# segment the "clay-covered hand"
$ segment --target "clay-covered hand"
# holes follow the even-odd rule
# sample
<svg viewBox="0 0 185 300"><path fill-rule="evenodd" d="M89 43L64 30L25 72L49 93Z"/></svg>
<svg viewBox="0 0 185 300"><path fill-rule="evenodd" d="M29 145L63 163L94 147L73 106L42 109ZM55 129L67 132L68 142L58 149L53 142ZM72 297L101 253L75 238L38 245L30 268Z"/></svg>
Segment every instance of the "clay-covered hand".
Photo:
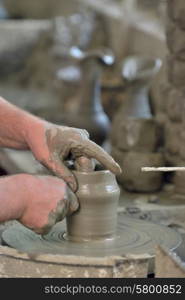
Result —
<svg viewBox="0 0 185 300"><path fill-rule="evenodd" d="M119 166L108 153L107 153L100 147L89 139L88 133L84 130L61 126L54 125L38 118L15 106L0 97L0 147L7 147L17 149L27 150L30 149L33 153L36 159L48 168L53 171L54 174L64 179L75 192L77 188L77 184L74 176L69 169L65 166L64 161L71 155L72 155L76 165L76 169L82 171L90 171L93 169L92 158L93 158L100 162L106 168L116 174L122 173Z"/></svg>
<svg viewBox="0 0 185 300"><path fill-rule="evenodd" d="M78 209L79 204L75 195L63 180L52 176L36 176L25 174L21 174L17 175L4 177L0 179L0 222L2 222L15 219L21 222L22 224L40 234L47 234L49 231L55 223L65 218L65 216L71 214Z"/></svg>
<svg viewBox="0 0 185 300"><path fill-rule="evenodd" d="M99 146L90 140L87 131L85 130L62 126L59 126L39 120L35 124L35 126L30 128L26 137L27 142L36 159L48 168L55 174L59 177L63 178L65 182L67 182L74 192L77 190L77 185L76 180L72 172L68 169L64 163L65 160L71 156L74 160L76 164L76 169L82 171L93 171L92 158L93 158L100 162L103 166L111 171L115 174L120 174L121 170L118 164L114 161L112 157Z"/></svg>

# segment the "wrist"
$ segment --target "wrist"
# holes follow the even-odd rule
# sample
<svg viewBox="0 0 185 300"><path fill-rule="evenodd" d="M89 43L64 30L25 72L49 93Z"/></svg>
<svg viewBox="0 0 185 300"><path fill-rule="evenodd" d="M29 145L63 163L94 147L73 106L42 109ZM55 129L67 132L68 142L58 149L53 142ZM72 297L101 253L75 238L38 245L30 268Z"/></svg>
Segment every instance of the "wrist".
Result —
<svg viewBox="0 0 185 300"><path fill-rule="evenodd" d="M23 137L29 149L32 149L33 144L35 143L39 143L39 140L43 135L45 131L46 125L47 127L49 123L46 121L28 113L26 114L25 114L22 121L23 133Z"/></svg>

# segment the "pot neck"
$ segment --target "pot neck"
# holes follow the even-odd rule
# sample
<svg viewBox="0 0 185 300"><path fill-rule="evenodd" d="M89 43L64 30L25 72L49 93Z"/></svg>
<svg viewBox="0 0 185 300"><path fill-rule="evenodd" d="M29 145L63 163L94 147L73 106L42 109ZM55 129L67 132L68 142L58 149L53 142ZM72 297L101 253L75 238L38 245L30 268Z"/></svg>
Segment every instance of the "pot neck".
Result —
<svg viewBox="0 0 185 300"><path fill-rule="evenodd" d="M80 95L81 99L80 104L80 111L89 112L99 112L103 110L101 103L101 90L100 83L101 71L99 66L95 59L89 58L82 62L82 74L81 91Z"/></svg>
<svg viewBox="0 0 185 300"><path fill-rule="evenodd" d="M115 175L111 172L107 170L103 171L101 171L85 172L73 171L74 174L79 184L79 185L90 184L88 183L94 184L101 183L101 182L105 183L105 182L110 184L114 183L115 185L116 178L115 180Z"/></svg>
<svg viewBox="0 0 185 300"><path fill-rule="evenodd" d="M136 81L138 82L131 83L128 88L127 91L127 98L126 102L123 106L124 114L128 116L128 117L143 118L150 118L152 117L151 110L149 103L149 84L145 83L147 82L140 81Z"/></svg>

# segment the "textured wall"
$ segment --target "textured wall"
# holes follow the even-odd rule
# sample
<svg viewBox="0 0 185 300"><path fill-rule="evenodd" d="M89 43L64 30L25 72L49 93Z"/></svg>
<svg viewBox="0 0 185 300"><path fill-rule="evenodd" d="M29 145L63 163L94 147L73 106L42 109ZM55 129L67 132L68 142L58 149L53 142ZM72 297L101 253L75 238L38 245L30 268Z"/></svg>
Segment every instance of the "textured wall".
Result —
<svg viewBox="0 0 185 300"><path fill-rule="evenodd" d="M167 82L169 86L167 93L166 116L167 116L165 130L165 135L166 157L167 161L174 165L174 164L178 165L183 166L185 165L185 0L168 0L168 17L166 33L167 37L167 42L169 53L166 61L167 69ZM185 174L183 173L181 174L177 174L175 180L177 192L185 193L184 182L185 178Z"/></svg>
<svg viewBox="0 0 185 300"><path fill-rule="evenodd" d="M162 69L155 82L151 91L154 98L154 109L157 118L164 129L164 152L166 163L173 166L185 166L185 0L167 0L167 12L166 35L166 41L168 49L168 53ZM185 179L185 172L175 174L175 181L176 191L182 194L185 194L185 189L184 185Z"/></svg>

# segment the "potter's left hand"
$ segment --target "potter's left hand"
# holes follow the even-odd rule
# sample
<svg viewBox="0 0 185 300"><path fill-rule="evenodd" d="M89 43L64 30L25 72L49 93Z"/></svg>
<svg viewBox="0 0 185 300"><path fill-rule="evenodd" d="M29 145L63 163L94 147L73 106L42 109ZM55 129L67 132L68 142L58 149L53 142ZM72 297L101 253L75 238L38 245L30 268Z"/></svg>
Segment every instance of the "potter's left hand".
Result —
<svg viewBox="0 0 185 300"><path fill-rule="evenodd" d="M121 170L119 166L108 153L107 153L99 146L90 140L89 139L89 133L85 130L62 126L58 126L38 119L38 122L35 123L35 129L32 127L28 132L27 138L27 142L31 150L38 161L51 170L59 177L63 179L71 187L73 191L77 191L77 185L76 180L74 176L70 170L65 166L64 161L66 159L71 155L76 162L76 169L79 170L85 170L83 171L91 170L92 166L91 158L93 158L100 162L103 166L111 171L115 174L120 174Z"/></svg>
<svg viewBox="0 0 185 300"><path fill-rule="evenodd" d="M10 176L0 177L0 223L11 220L17 220L27 227L40 234L47 234L56 223L64 219L65 217L70 215L78 209L79 205L76 195L71 190L63 180L53 176L41 176L25 174L19 174Z"/></svg>

